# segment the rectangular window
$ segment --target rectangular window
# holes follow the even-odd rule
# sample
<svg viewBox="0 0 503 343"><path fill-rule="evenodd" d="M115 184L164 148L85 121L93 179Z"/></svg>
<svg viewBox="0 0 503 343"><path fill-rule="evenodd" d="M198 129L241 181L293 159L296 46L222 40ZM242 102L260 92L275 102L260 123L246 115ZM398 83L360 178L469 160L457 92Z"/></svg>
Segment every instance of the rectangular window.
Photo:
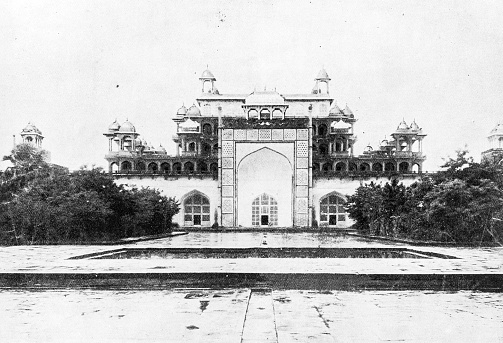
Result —
<svg viewBox="0 0 503 343"><path fill-rule="evenodd" d="M208 215L203 215L202 218L203 222L209 222L210 220L210 216Z"/></svg>
<svg viewBox="0 0 503 343"><path fill-rule="evenodd" d="M185 214L184 219L186 222L191 222L192 220L192 216L190 215L186 215Z"/></svg>
<svg viewBox="0 0 503 343"><path fill-rule="evenodd" d="M320 221L322 221L326 222L327 220L327 215L326 214L322 214L321 216L320 214Z"/></svg>
<svg viewBox="0 0 503 343"><path fill-rule="evenodd" d="M203 206L203 213L210 213L210 207L208 206Z"/></svg>
<svg viewBox="0 0 503 343"><path fill-rule="evenodd" d="M338 221L345 221L345 217L347 217L343 214L344 215L338 215Z"/></svg>

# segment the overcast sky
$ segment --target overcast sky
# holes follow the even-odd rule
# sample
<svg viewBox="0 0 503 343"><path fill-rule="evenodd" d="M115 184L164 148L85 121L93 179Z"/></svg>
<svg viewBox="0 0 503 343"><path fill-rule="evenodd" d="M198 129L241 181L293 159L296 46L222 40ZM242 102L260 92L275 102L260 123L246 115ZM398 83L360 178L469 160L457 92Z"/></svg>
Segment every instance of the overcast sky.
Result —
<svg viewBox="0 0 503 343"><path fill-rule="evenodd" d="M44 147L51 152L52 161L74 169L84 164L104 166L108 145L103 133L115 118L122 122L129 118L141 135L156 146L162 143L171 154L175 151L171 136L175 133L172 119L181 104L191 105L200 93L199 77L207 64L217 79L217 86L221 93L251 93L255 87L275 89L280 93L309 93L319 70L324 67L332 78L330 90L340 107L348 104L358 119L354 130L358 137L355 151L360 154L368 143L375 146L395 129L403 117L409 125L414 118L427 135L423 144L427 159L424 170L436 170L445 158L466 145L476 160L488 146L486 135L503 117L503 1L497 1L246 1L67 1L0 1L0 155L6 155L12 147L12 134L18 134L30 120L45 134Z"/></svg>

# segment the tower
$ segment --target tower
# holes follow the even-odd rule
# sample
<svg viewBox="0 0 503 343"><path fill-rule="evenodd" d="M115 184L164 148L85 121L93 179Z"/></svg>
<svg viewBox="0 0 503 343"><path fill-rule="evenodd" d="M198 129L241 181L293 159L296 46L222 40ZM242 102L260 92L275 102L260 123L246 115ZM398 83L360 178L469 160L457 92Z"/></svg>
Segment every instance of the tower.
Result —
<svg viewBox="0 0 503 343"><path fill-rule="evenodd" d="M29 122L25 128L24 128L20 134L22 138L23 143L26 143L31 144L38 148L41 148L42 144L43 138L41 131L34 125L30 122Z"/></svg>
<svg viewBox="0 0 503 343"><path fill-rule="evenodd" d="M328 74L324 68L322 68L315 79L316 83L312 91L313 94L324 94L328 95L329 93L329 81L331 80Z"/></svg>
<svg viewBox="0 0 503 343"><path fill-rule="evenodd" d="M199 79L202 83L202 93L219 94L219 93L214 84L216 80L216 79L209 69L206 69L202 74L200 78Z"/></svg>

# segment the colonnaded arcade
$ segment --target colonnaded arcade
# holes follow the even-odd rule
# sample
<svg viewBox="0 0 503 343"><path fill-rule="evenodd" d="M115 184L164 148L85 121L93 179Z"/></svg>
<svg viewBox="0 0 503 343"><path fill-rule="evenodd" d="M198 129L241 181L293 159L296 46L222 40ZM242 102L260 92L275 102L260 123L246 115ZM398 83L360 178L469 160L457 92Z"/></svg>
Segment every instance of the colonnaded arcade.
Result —
<svg viewBox="0 0 503 343"><path fill-rule="evenodd" d="M106 156L110 173L114 173L117 182L158 188L169 196L174 196L181 201L181 211L173 220L185 227L207 227L215 223L224 227L311 227L316 222L320 226L343 228L352 224L343 208L347 197L363 182L387 182L392 176L410 184L420 174L425 157L422 152L422 141L425 135L415 121L409 125L403 120L392 133L389 140L385 139L375 149L368 145L362 155L355 156L353 152L356 137L354 133L355 116L347 105L341 110L330 95L329 88L330 78L323 68L318 74L311 92L304 94L281 94L275 91L254 91L249 94L220 94L216 86L216 77L207 69L200 76L202 92L191 107L180 106L173 119L177 125L177 131L173 138L177 149L176 156L169 156L163 146L155 147L142 140L131 122L113 122L104 134L109 141L109 150Z"/></svg>

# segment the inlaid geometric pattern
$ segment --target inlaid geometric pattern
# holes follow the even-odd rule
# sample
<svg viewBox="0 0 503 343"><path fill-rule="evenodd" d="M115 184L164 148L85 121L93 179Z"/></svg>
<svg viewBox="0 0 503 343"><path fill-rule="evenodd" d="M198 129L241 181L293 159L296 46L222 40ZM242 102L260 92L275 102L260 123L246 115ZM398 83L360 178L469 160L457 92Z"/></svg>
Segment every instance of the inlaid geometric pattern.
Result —
<svg viewBox="0 0 503 343"><path fill-rule="evenodd" d="M307 213L308 211L308 203L307 198L297 198L296 201L297 201L296 212L299 213Z"/></svg>
<svg viewBox="0 0 503 343"><path fill-rule="evenodd" d="M306 169L298 169L297 172L297 185L301 185L306 186L308 185L308 170Z"/></svg>
<svg viewBox="0 0 503 343"><path fill-rule="evenodd" d="M272 132L272 140L283 140L283 130L281 129L273 129Z"/></svg>
<svg viewBox="0 0 503 343"><path fill-rule="evenodd" d="M234 186L222 186L222 196L225 197L233 197L234 195Z"/></svg>
<svg viewBox="0 0 503 343"><path fill-rule="evenodd" d="M222 213L233 213L233 198L222 198Z"/></svg>
<svg viewBox="0 0 503 343"><path fill-rule="evenodd" d="M251 129L247 130L247 140L258 140L258 130L256 129Z"/></svg>
<svg viewBox="0 0 503 343"><path fill-rule="evenodd" d="M259 132L259 140L271 140L271 129L260 129Z"/></svg>
<svg viewBox="0 0 503 343"><path fill-rule="evenodd" d="M297 158L297 168L308 168L308 158Z"/></svg>
<svg viewBox="0 0 503 343"><path fill-rule="evenodd" d="M226 227L232 227L234 225L233 221L234 217L233 214L222 214L222 225Z"/></svg>
<svg viewBox="0 0 503 343"><path fill-rule="evenodd" d="M237 140L246 140L246 130L242 129L236 129L234 132L234 139Z"/></svg>
<svg viewBox="0 0 503 343"><path fill-rule="evenodd" d="M226 141L222 142L222 156L225 157L232 157L234 154L234 148L233 150L234 142L232 141Z"/></svg>
<svg viewBox="0 0 503 343"><path fill-rule="evenodd" d="M297 186L296 189L296 196L300 198L303 197L308 197L308 186Z"/></svg>
<svg viewBox="0 0 503 343"><path fill-rule="evenodd" d="M222 140L233 140L233 129L224 129L222 132Z"/></svg>
<svg viewBox="0 0 503 343"><path fill-rule="evenodd" d="M297 132L297 140L308 140L308 129L298 129Z"/></svg>
<svg viewBox="0 0 503 343"><path fill-rule="evenodd" d="M284 132L284 140L295 140L296 138L296 130L294 129L285 129Z"/></svg>
<svg viewBox="0 0 503 343"><path fill-rule="evenodd" d="M233 162L233 158L228 157L226 158L222 158L222 168L232 168L234 167Z"/></svg>
<svg viewBox="0 0 503 343"><path fill-rule="evenodd" d="M232 169L223 169L222 172L222 185L232 185L234 184L233 180L233 176L234 172Z"/></svg>
<svg viewBox="0 0 503 343"><path fill-rule="evenodd" d="M306 213L298 213L296 216L296 226L304 227L308 225L308 219L307 221L308 214Z"/></svg>
<svg viewBox="0 0 503 343"><path fill-rule="evenodd" d="M297 157L308 157L308 143L304 141L298 141L296 142L297 148Z"/></svg>

